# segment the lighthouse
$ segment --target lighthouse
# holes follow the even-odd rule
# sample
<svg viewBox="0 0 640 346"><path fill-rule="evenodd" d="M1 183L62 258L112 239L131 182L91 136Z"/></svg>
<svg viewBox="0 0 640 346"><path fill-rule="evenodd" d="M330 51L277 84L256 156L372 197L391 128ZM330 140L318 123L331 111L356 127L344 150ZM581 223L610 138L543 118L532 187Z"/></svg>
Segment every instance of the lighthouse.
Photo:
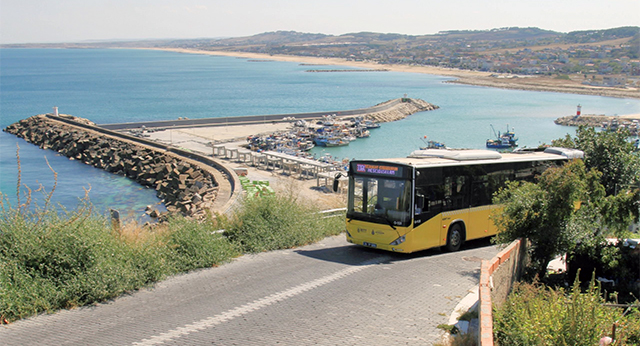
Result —
<svg viewBox="0 0 640 346"><path fill-rule="evenodd" d="M577 108L576 117L579 117L581 114L581 105L579 105L581 104L577 105Z"/></svg>

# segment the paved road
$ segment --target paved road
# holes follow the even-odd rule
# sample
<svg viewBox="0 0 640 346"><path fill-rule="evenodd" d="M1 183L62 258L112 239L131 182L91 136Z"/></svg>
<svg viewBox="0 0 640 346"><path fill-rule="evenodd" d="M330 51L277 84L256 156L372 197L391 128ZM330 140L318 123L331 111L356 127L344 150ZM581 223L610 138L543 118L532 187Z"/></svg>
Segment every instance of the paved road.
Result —
<svg viewBox="0 0 640 346"><path fill-rule="evenodd" d="M319 243L296 249L244 256L226 265L170 278L149 289L142 290L105 304L40 316L0 327L0 345L401 345L432 345L442 333L436 326L447 321L455 306L479 280L480 259L490 259L499 251L487 241L473 242L458 253L443 253L438 250L431 250L409 255L381 252L351 245L344 240L344 235L325 239Z"/></svg>

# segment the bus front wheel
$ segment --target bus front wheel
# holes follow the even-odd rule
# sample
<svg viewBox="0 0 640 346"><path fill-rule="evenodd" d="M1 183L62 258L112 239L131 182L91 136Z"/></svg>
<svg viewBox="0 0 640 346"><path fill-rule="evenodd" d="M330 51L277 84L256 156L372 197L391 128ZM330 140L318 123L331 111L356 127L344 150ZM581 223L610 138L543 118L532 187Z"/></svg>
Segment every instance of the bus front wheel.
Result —
<svg viewBox="0 0 640 346"><path fill-rule="evenodd" d="M462 245L463 239L463 232L462 227L458 222L450 227L448 232L446 246L446 250L451 252L458 251Z"/></svg>

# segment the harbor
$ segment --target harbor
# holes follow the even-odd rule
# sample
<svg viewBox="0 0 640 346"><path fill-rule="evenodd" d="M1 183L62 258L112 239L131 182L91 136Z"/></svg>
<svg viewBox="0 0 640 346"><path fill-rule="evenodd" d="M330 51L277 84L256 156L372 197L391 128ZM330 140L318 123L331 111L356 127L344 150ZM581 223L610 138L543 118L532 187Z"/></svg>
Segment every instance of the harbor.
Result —
<svg viewBox="0 0 640 346"><path fill-rule="evenodd" d="M315 180L317 188L340 172L344 173L349 159L336 157L328 154L319 155L308 152L314 147L348 146L352 142L371 136L371 131L380 127L382 123L400 120L414 113L438 109L439 107L422 100L403 97L387 101L372 107L357 110L237 117L221 119L217 118L192 120L188 119L179 119L171 121L113 124L100 125L100 127L138 137L165 145L176 147L224 160L235 167L241 175L247 166L261 170Z"/></svg>
<svg viewBox="0 0 640 346"><path fill-rule="evenodd" d="M592 114L582 114L582 106L578 105L576 109L576 113L577 114L558 118L553 122L558 125L569 126L583 126L598 127L608 131L621 131L626 129L631 136L638 136L640 133L640 114L625 115L617 116L596 115Z"/></svg>
<svg viewBox="0 0 640 346"><path fill-rule="evenodd" d="M439 108L424 101L404 98L393 100L365 109L324 114L317 118L310 117L309 113L262 116L262 122L256 116L234 118L230 125L228 119L201 119L193 121L184 118L171 121L100 125L79 117L59 113L56 106L54 112L25 119L11 125L4 130L43 148L54 150L65 156L113 173L126 176L143 186L154 188L169 212L178 212L184 215L202 218L208 212L227 213L242 194L250 194L258 186L273 193L273 186L290 187L304 195L320 192L333 192L333 181L344 182L346 162L329 157L315 157L306 153L312 145L329 145L329 138L341 141L354 141L360 136L368 136L368 130L379 126L375 119L400 120L413 113ZM291 177L302 183L294 188L275 180ZM250 179L253 183L253 189L244 189ZM338 184L337 191L344 191L345 186ZM332 206L329 202L320 204ZM348 113L341 116L336 113Z"/></svg>

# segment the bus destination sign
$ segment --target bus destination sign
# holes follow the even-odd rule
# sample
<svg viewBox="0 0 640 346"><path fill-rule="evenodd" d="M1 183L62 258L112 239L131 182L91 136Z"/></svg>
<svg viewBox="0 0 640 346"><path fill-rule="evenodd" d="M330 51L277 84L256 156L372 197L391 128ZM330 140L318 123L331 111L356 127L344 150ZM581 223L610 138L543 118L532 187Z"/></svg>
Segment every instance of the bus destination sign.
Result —
<svg viewBox="0 0 640 346"><path fill-rule="evenodd" d="M395 177L402 177L402 171L401 167L392 166L375 164L361 163L355 163L356 172L361 173L380 175L390 176Z"/></svg>

